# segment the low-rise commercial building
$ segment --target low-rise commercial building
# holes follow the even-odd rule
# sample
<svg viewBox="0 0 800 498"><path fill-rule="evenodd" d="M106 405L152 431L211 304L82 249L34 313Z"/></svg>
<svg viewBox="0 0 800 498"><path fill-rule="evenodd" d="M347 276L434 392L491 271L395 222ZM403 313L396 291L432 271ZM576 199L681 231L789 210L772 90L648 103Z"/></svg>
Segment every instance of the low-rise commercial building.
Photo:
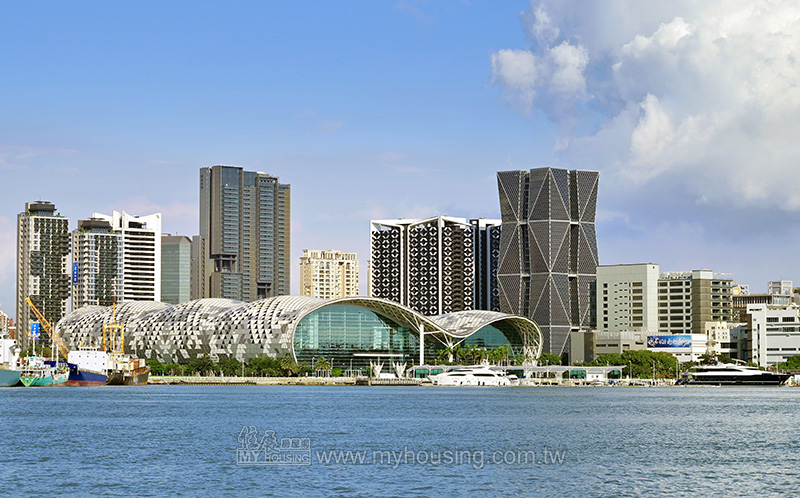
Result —
<svg viewBox="0 0 800 498"><path fill-rule="evenodd" d="M800 309L797 305L779 306L772 306L764 304L752 304L747 306L747 334L744 341L739 341L743 360L755 363L763 367L767 367L781 363L796 355L800 355Z"/></svg>

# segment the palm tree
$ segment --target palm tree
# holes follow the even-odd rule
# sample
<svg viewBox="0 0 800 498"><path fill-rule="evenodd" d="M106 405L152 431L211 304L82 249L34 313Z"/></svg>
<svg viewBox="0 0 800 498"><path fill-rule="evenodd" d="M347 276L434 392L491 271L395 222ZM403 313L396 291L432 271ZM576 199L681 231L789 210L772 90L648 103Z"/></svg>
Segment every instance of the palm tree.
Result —
<svg viewBox="0 0 800 498"><path fill-rule="evenodd" d="M291 355L287 355L282 358L281 357L280 366L283 372L287 376L293 376L293 374L297 372L297 362L293 359Z"/></svg>
<svg viewBox="0 0 800 498"><path fill-rule="evenodd" d="M329 371L331 370L331 366L329 361L325 358L321 357L315 361L315 369L318 371Z"/></svg>

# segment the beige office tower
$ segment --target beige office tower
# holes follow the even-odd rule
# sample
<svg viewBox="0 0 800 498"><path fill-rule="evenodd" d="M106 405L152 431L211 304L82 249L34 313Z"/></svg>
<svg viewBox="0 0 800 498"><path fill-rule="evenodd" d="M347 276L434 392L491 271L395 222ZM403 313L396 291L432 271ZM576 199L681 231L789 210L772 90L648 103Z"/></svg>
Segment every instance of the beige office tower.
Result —
<svg viewBox="0 0 800 498"><path fill-rule="evenodd" d="M715 273L709 270L694 270L694 271L662 273L659 278L658 289L659 332L663 334L705 334L705 322L733 322L732 281L730 275Z"/></svg>
<svg viewBox="0 0 800 498"><path fill-rule="evenodd" d="M16 309L18 341L23 349L27 349L29 342L28 334L31 322L38 321L30 307L26 302L26 297L30 299L47 320L53 325L66 314L70 295L70 272L68 268L68 262L70 250L69 219L61 216L57 211L54 204L46 201L26 203L25 212L18 214L17 239L17 302ZM40 341L50 342L50 337L41 329Z"/></svg>
<svg viewBox="0 0 800 498"><path fill-rule="evenodd" d="M356 253L344 253L334 250L311 250L305 249L300 260L301 282L301 295L326 299L332 299L355 296L359 295L358 264Z"/></svg>

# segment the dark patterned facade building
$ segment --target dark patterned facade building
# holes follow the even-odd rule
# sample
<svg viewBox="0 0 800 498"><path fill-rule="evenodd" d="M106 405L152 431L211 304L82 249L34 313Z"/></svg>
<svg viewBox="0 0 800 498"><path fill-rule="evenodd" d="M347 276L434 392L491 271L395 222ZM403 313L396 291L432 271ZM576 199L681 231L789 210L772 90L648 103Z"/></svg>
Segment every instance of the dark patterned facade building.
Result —
<svg viewBox="0 0 800 498"><path fill-rule="evenodd" d="M563 354L568 349L569 333L587 326L590 319L590 285L595 280L598 255L595 228L595 217L599 177L599 172L562 169L548 167L522 171L506 171L497 173L502 222L498 277L501 311L529 317L541 327L544 338L544 352Z"/></svg>
<svg viewBox="0 0 800 498"><path fill-rule="evenodd" d="M67 314L70 291L70 274L68 268L70 248L69 219L61 216L57 211L54 204L46 201L26 203L25 212L18 214L17 237L17 303L16 308L18 340L23 349L27 349L29 342L28 334L31 322L38 321L25 299L29 298L49 322L54 324ZM40 339L49 343L50 339L42 327Z"/></svg>
<svg viewBox="0 0 800 498"><path fill-rule="evenodd" d="M498 227L500 221L477 220L439 216L426 219L406 219L371 221L371 234L370 292L372 296L396 301L428 316L474 309L495 309L482 307L484 303L490 307L493 289L491 274L496 264L482 261L484 254L492 256L492 237L496 238L499 248L499 236L491 230Z"/></svg>
<svg viewBox="0 0 800 498"><path fill-rule="evenodd" d="M251 301L290 293L290 185L279 183L278 178L264 173L245 171L240 167L218 165L200 169L200 237L194 242L195 254L193 272L198 280L193 285L192 297L223 298L245 301Z"/></svg>
<svg viewBox="0 0 800 498"><path fill-rule="evenodd" d="M473 228L475 263L475 309L494 311L500 311L500 300L497 282L498 261L502 228L501 220L481 219L469 220Z"/></svg>

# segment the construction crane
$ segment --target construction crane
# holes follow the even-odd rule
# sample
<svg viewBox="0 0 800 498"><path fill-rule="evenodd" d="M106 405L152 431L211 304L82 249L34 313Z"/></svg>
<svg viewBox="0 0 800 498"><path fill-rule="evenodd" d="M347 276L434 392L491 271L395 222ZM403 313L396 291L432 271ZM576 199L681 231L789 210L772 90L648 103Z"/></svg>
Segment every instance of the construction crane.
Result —
<svg viewBox="0 0 800 498"><path fill-rule="evenodd" d="M33 303L30 298L24 299L31 308L44 329L49 335L58 348L58 352L65 358L69 355L69 350L64 342L52 327L49 322Z"/></svg>

